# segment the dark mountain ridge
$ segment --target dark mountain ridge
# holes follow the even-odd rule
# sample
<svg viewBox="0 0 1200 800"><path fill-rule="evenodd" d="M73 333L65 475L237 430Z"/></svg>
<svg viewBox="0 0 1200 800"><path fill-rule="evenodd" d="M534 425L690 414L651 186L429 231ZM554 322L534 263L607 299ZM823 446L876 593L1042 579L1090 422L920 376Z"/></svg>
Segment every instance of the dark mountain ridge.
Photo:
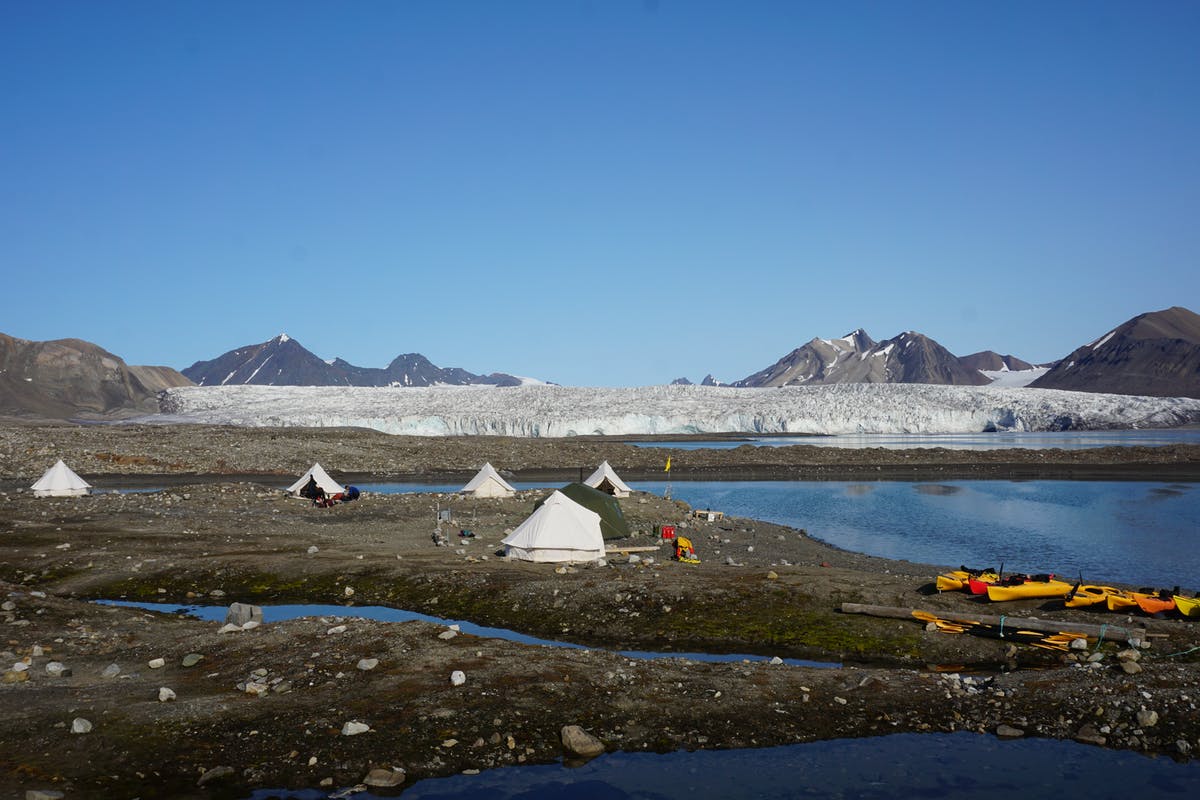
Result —
<svg viewBox="0 0 1200 800"><path fill-rule="evenodd" d="M181 372L198 385L207 386L252 384L286 386L359 386L370 387L393 386L468 385L514 386L523 383L520 378L502 373L477 375L456 367L442 368L435 365L422 355L413 353L399 355L383 369L356 366L338 357L328 362L319 358L286 334L281 334L269 341L232 350L212 360L198 361Z"/></svg>

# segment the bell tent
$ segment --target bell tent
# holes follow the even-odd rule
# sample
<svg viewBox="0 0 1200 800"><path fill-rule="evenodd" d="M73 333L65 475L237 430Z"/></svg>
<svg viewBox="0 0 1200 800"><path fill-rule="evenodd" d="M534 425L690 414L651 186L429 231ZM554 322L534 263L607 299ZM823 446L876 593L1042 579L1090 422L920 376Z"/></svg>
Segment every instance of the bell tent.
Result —
<svg viewBox="0 0 1200 800"><path fill-rule="evenodd" d="M615 497L581 483L571 483L555 491L565 495L570 499L599 515L601 519L601 528L603 539L608 540L626 538L632 534L618 501ZM547 501L548 497L539 501L538 506Z"/></svg>
<svg viewBox="0 0 1200 800"><path fill-rule="evenodd" d="M606 459L584 482L586 485L604 492L610 495L621 498L628 497L631 492L631 488L623 482L613 469Z"/></svg>
<svg viewBox="0 0 1200 800"><path fill-rule="evenodd" d="M41 477L31 488L35 496L42 497L78 496L89 494L92 487L81 478L60 459L50 468Z"/></svg>
<svg viewBox="0 0 1200 800"><path fill-rule="evenodd" d="M601 533L599 515L583 507L560 492L555 491L535 509L533 513L510 534L502 540L506 557L537 562L588 562L603 558L605 553L604 540Z"/></svg>
<svg viewBox="0 0 1200 800"><path fill-rule="evenodd" d="M505 481L490 463L485 463L479 471L459 492L477 497L512 497L515 493L515 489Z"/></svg>
<svg viewBox="0 0 1200 800"><path fill-rule="evenodd" d="M295 497L301 497L301 491L312 477L317 484L328 495L344 492L344 488L331 478L319 463L314 463L311 468L286 490L291 495Z"/></svg>

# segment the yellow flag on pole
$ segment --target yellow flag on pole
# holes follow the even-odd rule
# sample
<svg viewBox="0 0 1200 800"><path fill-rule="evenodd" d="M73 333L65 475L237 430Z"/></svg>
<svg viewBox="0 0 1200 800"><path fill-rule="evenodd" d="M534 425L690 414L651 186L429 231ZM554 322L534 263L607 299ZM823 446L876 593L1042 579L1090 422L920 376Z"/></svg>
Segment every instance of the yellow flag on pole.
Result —
<svg viewBox="0 0 1200 800"><path fill-rule="evenodd" d="M669 473L671 465L671 460L670 456L669 456L666 462L665 468L664 471Z"/></svg>

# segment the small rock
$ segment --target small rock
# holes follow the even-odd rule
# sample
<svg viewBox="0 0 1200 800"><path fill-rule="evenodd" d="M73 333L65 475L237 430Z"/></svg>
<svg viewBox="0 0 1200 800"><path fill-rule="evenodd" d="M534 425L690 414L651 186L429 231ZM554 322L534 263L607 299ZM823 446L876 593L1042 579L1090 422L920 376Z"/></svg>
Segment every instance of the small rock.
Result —
<svg viewBox="0 0 1200 800"><path fill-rule="evenodd" d="M347 625L342 624L332 627L327 630L327 635L333 635L343 633L347 630Z"/></svg>
<svg viewBox="0 0 1200 800"><path fill-rule="evenodd" d="M267 693L270 687L265 683L254 681L250 681L245 684L244 691L246 693L261 697Z"/></svg>
<svg viewBox="0 0 1200 800"><path fill-rule="evenodd" d="M196 653L191 653L184 656L181 662L183 667L193 667L205 658L203 655Z"/></svg>
<svg viewBox="0 0 1200 800"><path fill-rule="evenodd" d="M77 717L72 721L71 732L75 734L85 734L89 732L93 729L93 724L88 720L81 717Z"/></svg>
<svg viewBox="0 0 1200 800"><path fill-rule="evenodd" d="M466 677L464 672L460 670L456 670L451 673L450 680L453 686L460 686L466 683Z"/></svg>
<svg viewBox="0 0 1200 800"><path fill-rule="evenodd" d="M370 725L356 721L348 721L343 726L341 733L344 736L351 736L360 734L370 731Z"/></svg>
<svg viewBox="0 0 1200 800"><path fill-rule="evenodd" d="M307 552L309 555L313 555L319 552L319 548L315 545L313 545L307 548Z"/></svg>
<svg viewBox="0 0 1200 800"><path fill-rule="evenodd" d="M362 783L368 786L382 788L399 786L403 783L406 777L406 773L403 769L395 768L388 769L380 768L373 769L363 778Z"/></svg>
<svg viewBox="0 0 1200 800"><path fill-rule="evenodd" d="M770 659L769 663L772 665L782 665L784 662L782 658L775 656Z"/></svg>
<svg viewBox="0 0 1200 800"><path fill-rule="evenodd" d="M37 644L34 644L31 649L31 657L42 657L45 653L44 648Z"/></svg>
<svg viewBox="0 0 1200 800"><path fill-rule="evenodd" d="M160 687L158 694L158 698L160 702L166 702L176 700L176 693L171 689L167 687Z"/></svg>
<svg viewBox="0 0 1200 800"><path fill-rule="evenodd" d="M1128 649L1118 652L1116 656L1119 661L1137 661L1140 659L1141 655L1140 651L1133 649Z"/></svg>
<svg viewBox="0 0 1200 800"><path fill-rule="evenodd" d="M23 661L18 661L12 666L12 671L19 672L23 672L29 670L29 664Z"/></svg>
<svg viewBox="0 0 1200 800"><path fill-rule="evenodd" d="M344 587L344 596L348 598L355 594L355 590L349 586Z"/></svg>
<svg viewBox="0 0 1200 800"><path fill-rule="evenodd" d="M996 730L996 735L998 738L1007 739L1019 738L1024 736L1024 730L1004 724L1000 724Z"/></svg>
<svg viewBox="0 0 1200 800"><path fill-rule="evenodd" d="M1088 724L1081 727L1076 733L1074 737L1075 741L1085 744L1090 744L1100 746L1105 746L1107 739L1093 726Z"/></svg>
<svg viewBox="0 0 1200 800"><path fill-rule="evenodd" d="M1142 668L1140 664L1130 660L1124 660L1119 662L1122 670L1125 674L1134 675L1142 672Z"/></svg>
<svg viewBox="0 0 1200 800"><path fill-rule="evenodd" d="M768 571L768 572L766 577L770 580L777 580L779 576L774 570Z"/></svg>
<svg viewBox="0 0 1200 800"><path fill-rule="evenodd" d="M116 664L114 663L109 665L101 672L101 676L105 678L115 678L120 674L121 668Z"/></svg>
<svg viewBox="0 0 1200 800"><path fill-rule="evenodd" d="M227 623L222 625L218 632L219 634L223 634L235 632L240 632L243 628L239 625Z"/></svg>
<svg viewBox="0 0 1200 800"><path fill-rule="evenodd" d="M231 766L217 766L204 772L197 781L197 785L200 786L229 777L237 773Z"/></svg>
<svg viewBox="0 0 1200 800"><path fill-rule="evenodd" d="M45 669L46 673L54 677L68 677L72 674L70 669L60 662L52 661L46 664Z"/></svg>
<svg viewBox="0 0 1200 800"><path fill-rule="evenodd" d="M577 725L566 725L561 728L560 736L562 744L567 753L578 758L593 758L605 752L605 747L601 741Z"/></svg>
<svg viewBox="0 0 1200 800"><path fill-rule="evenodd" d="M1137 712L1136 717L1139 727L1146 728L1155 726L1159 720L1159 715L1154 710L1148 710L1143 708Z"/></svg>
<svg viewBox="0 0 1200 800"><path fill-rule="evenodd" d="M148 663L148 667L152 669L157 669L161 668L165 666L165 660L162 658L153 658Z"/></svg>
<svg viewBox="0 0 1200 800"><path fill-rule="evenodd" d="M454 638L459 634L456 630L449 629L439 633L438 638L445 640L449 640Z"/></svg>
<svg viewBox="0 0 1200 800"><path fill-rule="evenodd" d="M50 790L34 789L25 791L25 800L60 800L65 797L63 792L55 790Z"/></svg>
<svg viewBox="0 0 1200 800"><path fill-rule="evenodd" d="M29 681L29 676L27 671L23 671L9 670L4 673L0 683L9 684L24 682Z"/></svg>
<svg viewBox="0 0 1200 800"><path fill-rule="evenodd" d="M1078 651L1086 650L1088 646L1087 640L1084 638L1076 638L1071 641L1069 645L1070 649Z"/></svg>
<svg viewBox="0 0 1200 800"><path fill-rule="evenodd" d="M368 671L375 669L379 662L377 658L365 658L359 660L356 666L359 670Z"/></svg>

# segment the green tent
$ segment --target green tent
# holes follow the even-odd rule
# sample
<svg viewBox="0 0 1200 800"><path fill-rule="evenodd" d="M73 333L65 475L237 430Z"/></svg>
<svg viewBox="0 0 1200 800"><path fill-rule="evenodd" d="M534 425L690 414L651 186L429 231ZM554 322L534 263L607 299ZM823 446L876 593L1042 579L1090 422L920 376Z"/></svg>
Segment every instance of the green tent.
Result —
<svg viewBox="0 0 1200 800"><path fill-rule="evenodd" d="M611 495L577 482L568 485L558 490L572 500L599 515L602 535L605 540L626 538L631 536L631 530L624 516L618 500ZM535 510L543 504L545 497L535 505Z"/></svg>

